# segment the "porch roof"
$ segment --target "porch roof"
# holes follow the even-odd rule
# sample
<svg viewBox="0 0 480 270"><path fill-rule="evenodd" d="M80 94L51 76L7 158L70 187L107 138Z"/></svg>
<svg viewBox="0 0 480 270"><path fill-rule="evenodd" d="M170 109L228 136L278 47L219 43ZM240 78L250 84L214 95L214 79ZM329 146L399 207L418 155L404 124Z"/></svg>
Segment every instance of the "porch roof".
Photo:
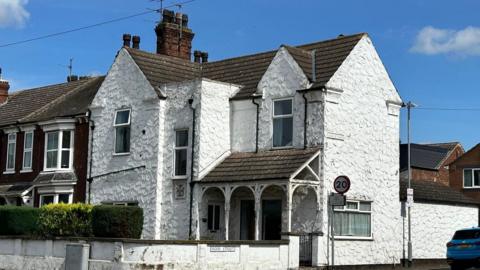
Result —
<svg viewBox="0 0 480 270"><path fill-rule="evenodd" d="M15 183L17 184L0 185L0 196L22 196L22 194L31 189L32 185L28 183Z"/></svg>
<svg viewBox="0 0 480 270"><path fill-rule="evenodd" d="M297 149L290 149L252 152L247 152L233 153L228 157L201 180L201 182L225 182L257 180L268 180L272 179L281 180L288 180L303 165L319 153L322 148L316 147L315 148Z"/></svg>

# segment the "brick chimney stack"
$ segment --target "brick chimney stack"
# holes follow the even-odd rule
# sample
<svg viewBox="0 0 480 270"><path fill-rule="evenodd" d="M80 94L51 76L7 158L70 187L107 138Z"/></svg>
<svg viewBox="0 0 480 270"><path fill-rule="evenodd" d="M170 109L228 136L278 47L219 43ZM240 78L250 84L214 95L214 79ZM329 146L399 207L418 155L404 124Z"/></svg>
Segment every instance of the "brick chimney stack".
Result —
<svg viewBox="0 0 480 270"><path fill-rule="evenodd" d="M175 13L170 10L163 10L163 20L156 26L155 30L157 37L157 53L180 58L191 61L191 55L192 41L194 37L194 33L188 27L188 16L181 13Z"/></svg>
<svg viewBox="0 0 480 270"><path fill-rule="evenodd" d="M2 79L2 70L0 67L0 104L1 104L7 101L8 97L8 91L10 88L9 82L5 80Z"/></svg>

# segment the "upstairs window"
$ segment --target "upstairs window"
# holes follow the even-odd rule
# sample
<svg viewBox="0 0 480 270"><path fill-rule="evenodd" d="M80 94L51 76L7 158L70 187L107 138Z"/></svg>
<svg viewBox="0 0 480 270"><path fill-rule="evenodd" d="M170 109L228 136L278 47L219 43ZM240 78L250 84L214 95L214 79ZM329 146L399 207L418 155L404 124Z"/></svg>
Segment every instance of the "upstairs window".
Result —
<svg viewBox="0 0 480 270"><path fill-rule="evenodd" d="M178 130L175 132L176 140L175 138L174 169L174 176L186 176L187 174L187 166L188 134L188 130Z"/></svg>
<svg viewBox="0 0 480 270"><path fill-rule="evenodd" d="M73 152L73 132L69 130L59 131L50 132L46 133L45 140L45 170L68 170L72 168Z"/></svg>
<svg viewBox="0 0 480 270"><path fill-rule="evenodd" d="M126 154L130 152L130 114L131 112L129 108L124 110L120 110L116 111L114 123L115 133L115 145L114 154Z"/></svg>
<svg viewBox="0 0 480 270"><path fill-rule="evenodd" d="M273 147L287 147L292 146L293 130L293 100L291 99L273 100Z"/></svg>
<svg viewBox="0 0 480 270"><path fill-rule="evenodd" d="M15 133L10 133L12 134L8 134L7 153L6 167L6 171L13 171L15 170L16 142L16 138L17 138Z"/></svg>
<svg viewBox="0 0 480 270"><path fill-rule="evenodd" d="M24 142L23 161L23 168L24 170L28 170L32 169L32 163L33 143L33 136L34 136L32 131L28 132L25 132L24 138Z"/></svg>
<svg viewBox="0 0 480 270"><path fill-rule="evenodd" d="M464 188L480 188L480 169L473 169L469 168L471 169L464 169L463 172L463 184Z"/></svg>
<svg viewBox="0 0 480 270"><path fill-rule="evenodd" d="M370 238L372 234L371 221L371 202L361 201L347 201L345 206L336 206L334 209L334 235L344 237L366 237Z"/></svg>

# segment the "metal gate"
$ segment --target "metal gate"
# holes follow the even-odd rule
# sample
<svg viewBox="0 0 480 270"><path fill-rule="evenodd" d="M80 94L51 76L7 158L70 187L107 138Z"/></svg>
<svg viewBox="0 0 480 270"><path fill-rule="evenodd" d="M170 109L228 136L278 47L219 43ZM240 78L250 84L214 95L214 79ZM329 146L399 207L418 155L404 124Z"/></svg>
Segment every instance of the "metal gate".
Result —
<svg viewBox="0 0 480 270"><path fill-rule="evenodd" d="M299 239L300 253L300 261L299 259L300 266L312 266L312 234L306 234L304 235L300 235Z"/></svg>

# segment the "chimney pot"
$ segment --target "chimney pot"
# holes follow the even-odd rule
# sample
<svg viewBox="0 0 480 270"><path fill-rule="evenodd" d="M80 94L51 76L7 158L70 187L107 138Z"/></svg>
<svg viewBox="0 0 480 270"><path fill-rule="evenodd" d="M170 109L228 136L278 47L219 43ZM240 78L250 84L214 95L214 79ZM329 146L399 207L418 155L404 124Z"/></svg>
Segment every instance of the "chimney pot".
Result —
<svg viewBox="0 0 480 270"><path fill-rule="evenodd" d="M128 47L130 47L131 43L131 40L132 38L130 34L123 34L123 46Z"/></svg>
<svg viewBox="0 0 480 270"><path fill-rule="evenodd" d="M187 14L183 14L182 17L182 23L183 27L186 27L187 29L188 25L188 16Z"/></svg>
<svg viewBox="0 0 480 270"><path fill-rule="evenodd" d="M201 53L202 55L201 51L195 50L194 53L194 62L199 63L201 63Z"/></svg>
<svg viewBox="0 0 480 270"><path fill-rule="evenodd" d="M174 21L174 16L175 16L173 11L165 9L163 11L163 17L162 22L169 23L173 23Z"/></svg>
<svg viewBox="0 0 480 270"><path fill-rule="evenodd" d="M207 63L208 61L208 53L206 52L201 52L202 63Z"/></svg>
<svg viewBox="0 0 480 270"><path fill-rule="evenodd" d="M183 21L183 14L179 12L178 11L175 15L175 23L179 25L182 25Z"/></svg>
<svg viewBox="0 0 480 270"><path fill-rule="evenodd" d="M5 80L2 79L2 71L0 67L0 104L1 104L7 101L8 97L8 91L10 88L9 82Z"/></svg>
<svg viewBox="0 0 480 270"><path fill-rule="evenodd" d="M132 41L132 48L136 49L140 49L140 36L133 36Z"/></svg>
<svg viewBox="0 0 480 270"><path fill-rule="evenodd" d="M78 76L76 75L69 75L71 76L67 76L67 82L71 82L78 81Z"/></svg>

